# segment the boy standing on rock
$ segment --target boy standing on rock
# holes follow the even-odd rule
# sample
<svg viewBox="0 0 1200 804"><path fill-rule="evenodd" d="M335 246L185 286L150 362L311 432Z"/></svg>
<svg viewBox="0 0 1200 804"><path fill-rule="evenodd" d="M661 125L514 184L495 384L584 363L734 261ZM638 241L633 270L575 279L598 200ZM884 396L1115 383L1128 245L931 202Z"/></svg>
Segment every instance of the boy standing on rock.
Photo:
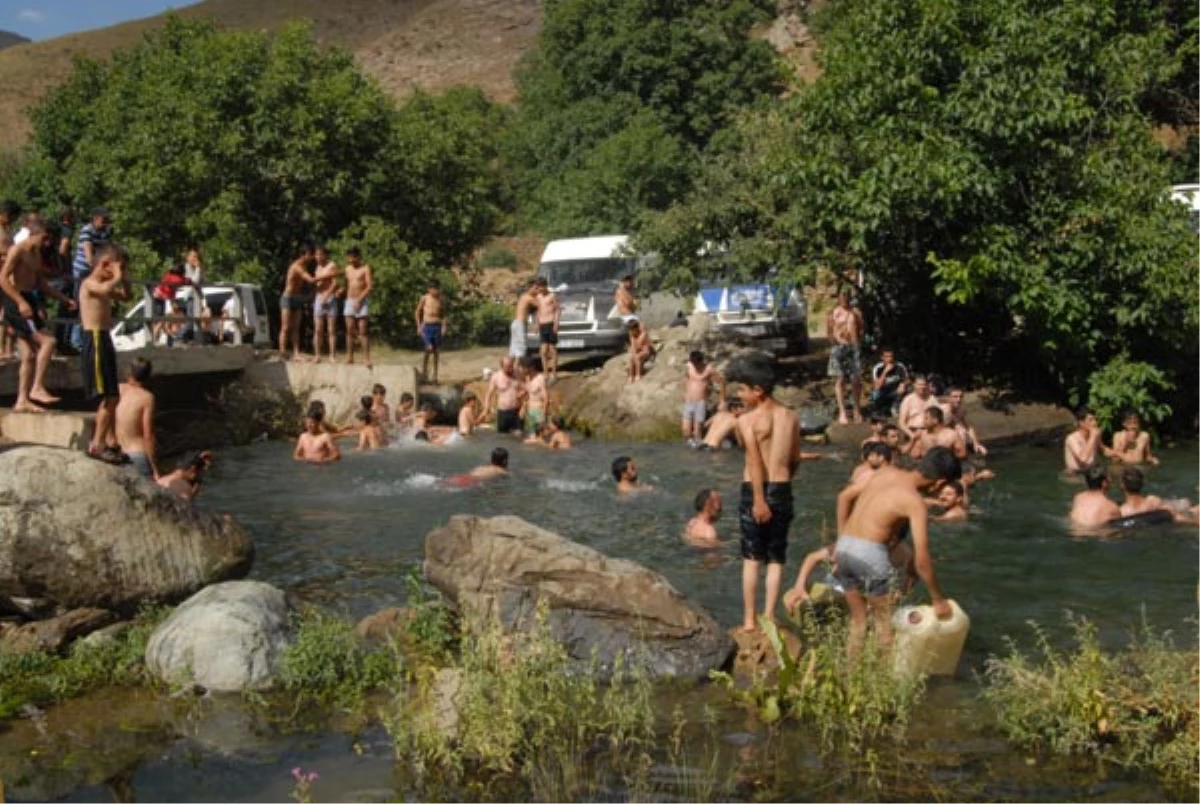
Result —
<svg viewBox="0 0 1200 804"><path fill-rule="evenodd" d="M129 258L125 248L109 242L96 250L94 269L82 282L79 292L80 321L83 332L80 364L85 396L90 401L100 400L91 444L88 449L88 455L112 463L121 463L120 451L108 445L115 442L115 414L120 395L117 371L116 353L110 334L112 326L112 301L130 298L130 284L124 272Z"/></svg>
<svg viewBox="0 0 1200 804"><path fill-rule="evenodd" d="M739 395L747 411L737 419L737 426L745 447L745 464L739 509L743 563L742 585L744 610L743 631L749 633L759 630L755 614L759 567L765 561L767 565L764 617L772 620L779 596L787 545L788 530L794 514L791 480L801 459L798 420L795 413L772 397L775 381L773 367L764 359L746 360L731 379L741 384Z"/></svg>
<svg viewBox="0 0 1200 804"><path fill-rule="evenodd" d="M140 475L151 480L157 479L158 473L156 462L156 443L153 424L156 407L155 396L144 386L152 374L152 363L144 358L137 358L129 366L126 382L119 386L119 398L115 414L115 435L120 449L130 458L130 462Z"/></svg>

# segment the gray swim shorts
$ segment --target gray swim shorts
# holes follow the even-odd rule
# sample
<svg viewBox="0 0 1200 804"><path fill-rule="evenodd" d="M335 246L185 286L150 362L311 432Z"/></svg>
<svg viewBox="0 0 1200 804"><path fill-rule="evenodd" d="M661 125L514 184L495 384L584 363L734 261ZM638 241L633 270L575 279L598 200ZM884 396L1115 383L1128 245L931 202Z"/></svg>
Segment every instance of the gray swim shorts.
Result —
<svg viewBox="0 0 1200 804"><path fill-rule="evenodd" d="M841 535L836 544L835 558L837 567L834 577L846 591L857 590L870 597L882 596L888 593L893 576L891 563L886 545L847 535Z"/></svg>
<svg viewBox="0 0 1200 804"><path fill-rule="evenodd" d="M343 316L346 318L369 318L369 297L365 297L358 301L348 298L346 299L343 306Z"/></svg>
<svg viewBox="0 0 1200 804"><path fill-rule="evenodd" d="M697 426L702 426L707 417L707 403L704 401L691 401L684 403L682 411L682 418L685 422L690 421L694 422Z"/></svg>
<svg viewBox="0 0 1200 804"><path fill-rule="evenodd" d="M145 453L139 452L128 452L127 455L130 460L130 465L142 476L148 479L153 479L153 472L148 458Z"/></svg>

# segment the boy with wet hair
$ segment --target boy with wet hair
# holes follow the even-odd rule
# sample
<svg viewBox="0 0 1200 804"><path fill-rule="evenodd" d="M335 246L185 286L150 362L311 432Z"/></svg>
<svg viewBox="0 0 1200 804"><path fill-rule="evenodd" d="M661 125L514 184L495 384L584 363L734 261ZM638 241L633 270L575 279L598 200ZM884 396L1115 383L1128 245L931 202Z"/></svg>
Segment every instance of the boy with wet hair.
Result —
<svg viewBox="0 0 1200 804"><path fill-rule="evenodd" d="M1146 463L1157 465L1160 461L1150 452L1150 433L1141 430L1140 416L1136 412L1130 411L1123 415L1123 429L1113 434L1112 448L1102 446L1104 454L1115 462L1127 464L1142 464Z"/></svg>
<svg viewBox="0 0 1200 804"><path fill-rule="evenodd" d="M922 458L916 470L905 470L890 466L881 467L867 482L848 486L839 493L837 503L836 579L843 588L850 613L850 628L847 651L853 658L861 648L866 635L868 612L872 617L880 647L890 646L892 639L892 600L889 594L892 572L889 548L906 526L911 534L916 572L928 589L935 615L940 619L948 618L952 613L937 581L928 542L928 515L923 494L937 492L946 483L961 478L961 464L951 451L943 447L934 447Z"/></svg>
<svg viewBox="0 0 1200 804"><path fill-rule="evenodd" d="M697 447L703 436L703 429L707 416L707 401L711 385L715 384L719 392L718 410L723 410L725 406L726 385L724 379L711 364L707 364L702 351L695 350L690 353L688 362L685 367L684 390L685 395L682 413L681 432L689 446Z"/></svg>
<svg viewBox="0 0 1200 804"><path fill-rule="evenodd" d="M371 396L372 401L371 406L371 412L379 423L390 423L392 419L390 408L386 402L386 388L381 384L377 383L373 385Z"/></svg>
<svg viewBox="0 0 1200 804"><path fill-rule="evenodd" d="M382 448L387 445L387 438L382 429L379 422L369 409L362 409L356 415L356 419L359 423L357 450L369 450Z"/></svg>
<svg viewBox="0 0 1200 804"><path fill-rule="evenodd" d="M210 466L212 461L210 453L186 453L177 470L157 478L157 482L159 486L185 499L190 500L194 499L199 492L203 475Z"/></svg>
<svg viewBox="0 0 1200 804"><path fill-rule="evenodd" d="M867 442L861 447L862 463L855 467L849 480L850 485L864 482L874 475L882 466L891 464L893 456L891 448L885 443L881 442Z"/></svg>
<svg viewBox="0 0 1200 804"><path fill-rule="evenodd" d="M725 411L720 410L711 417L705 425L706 429L703 441L696 444L696 448L702 450L718 450L728 442L735 446L741 446L741 436L737 429L737 421L744 409L741 399L736 398L728 401Z"/></svg>
<svg viewBox="0 0 1200 804"><path fill-rule="evenodd" d="M463 395L462 406L458 415L457 425L458 433L464 437L472 434L481 417L479 400L474 392L468 391Z"/></svg>
<svg viewBox="0 0 1200 804"><path fill-rule="evenodd" d="M1064 460L1065 468L1068 473L1083 475L1089 469L1095 466L1101 449L1101 430L1095 416L1087 406L1080 406L1075 413L1078 428L1067 436L1064 445Z"/></svg>
<svg viewBox="0 0 1200 804"><path fill-rule="evenodd" d="M766 562L766 583L764 617L772 621L779 597L783 566L786 561L788 530L794 515L791 481L801 459L799 423L795 413L772 397L775 379L773 366L765 358L748 358L736 366L736 375L732 370L730 379L740 383L739 396L747 412L738 417L737 427L745 448L745 462L739 509L739 522L741 533L743 612L743 632L758 631L755 609L760 566Z"/></svg>
<svg viewBox="0 0 1200 804"><path fill-rule="evenodd" d="M294 460L314 464L327 464L339 460L341 456L332 435L324 429L324 410L310 408L305 418L305 431L298 437L293 456Z"/></svg>
<svg viewBox="0 0 1200 804"><path fill-rule="evenodd" d="M1090 528L1105 525L1111 520L1121 517L1120 507L1106 495L1110 484L1106 468L1093 466L1081 472L1087 488L1074 496L1069 516L1072 523L1081 527Z"/></svg>
<svg viewBox="0 0 1200 804"><path fill-rule="evenodd" d="M693 546L704 547L715 547L721 545L715 527L715 522L719 517L722 511L722 501L719 492L712 488L704 488L695 497L693 503L696 514L686 525L684 536L686 541Z"/></svg>
<svg viewBox="0 0 1200 804"><path fill-rule="evenodd" d="M402 429L406 429L413 426L413 420L415 403L415 399L412 393L407 392L403 392L400 397L399 403L395 411L395 420L398 427Z"/></svg>

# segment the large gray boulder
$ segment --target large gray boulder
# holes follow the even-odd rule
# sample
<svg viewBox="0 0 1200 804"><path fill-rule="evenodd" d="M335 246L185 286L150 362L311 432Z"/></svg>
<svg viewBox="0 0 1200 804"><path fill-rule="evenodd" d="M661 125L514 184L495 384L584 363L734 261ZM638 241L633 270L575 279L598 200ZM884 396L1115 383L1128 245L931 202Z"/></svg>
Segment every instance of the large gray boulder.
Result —
<svg viewBox="0 0 1200 804"><path fill-rule="evenodd" d="M617 656L623 656L626 666L639 663L655 677L699 679L727 663L734 649L733 642L701 607L683 596L664 577L632 561L612 558L513 516L492 517L453 516L447 525L426 535L425 576L467 615L492 616L509 631L527 630L533 623L539 599L549 608L548 625L551 635L564 645L576 666L586 669L595 651L601 676L610 671Z"/></svg>
<svg viewBox="0 0 1200 804"><path fill-rule="evenodd" d="M145 657L147 668L159 679L172 684L196 684L208 690L227 692L265 689L271 686L281 670L283 654L291 639L290 608L285 593L268 584L255 581L232 581L209 586L183 603L155 630L147 644Z"/></svg>
<svg viewBox="0 0 1200 804"><path fill-rule="evenodd" d="M10 448L0 455L0 596L45 598L66 609L90 607L130 611L146 600L177 601L210 583L245 576L250 570L255 549L247 533L230 518L211 514L135 475L130 469L111 466L74 451L36 446Z"/></svg>

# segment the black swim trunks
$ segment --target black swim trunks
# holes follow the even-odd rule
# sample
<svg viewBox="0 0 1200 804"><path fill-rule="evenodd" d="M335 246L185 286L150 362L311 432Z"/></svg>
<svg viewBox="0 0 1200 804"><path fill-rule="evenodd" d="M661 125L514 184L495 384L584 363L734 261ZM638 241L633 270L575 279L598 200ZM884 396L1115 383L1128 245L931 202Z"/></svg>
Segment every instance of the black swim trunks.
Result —
<svg viewBox="0 0 1200 804"><path fill-rule="evenodd" d="M540 342L544 344L556 345L558 341L558 335L554 328L553 322L539 324L539 334Z"/></svg>
<svg viewBox="0 0 1200 804"><path fill-rule="evenodd" d="M80 356L80 368L86 397L90 402L100 398L114 398L119 397L117 362L116 354L112 339L107 330L86 330L84 334Z"/></svg>
<svg viewBox="0 0 1200 804"><path fill-rule="evenodd" d="M743 559L782 564L786 562L787 537L790 524L794 516L793 497L791 483L767 483L765 489L766 500L772 515L768 522L760 524L754 521L752 514L753 494L751 483L743 482L738 512L741 532L741 551Z"/></svg>
<svg viewBox="0 0 1200 804"><path fill-rule="evenodd" d="M522 424L518 409L502 410L497 411L497 432L503 434L522 430Z"/></svg>
<svg viewBox="0 0 1200 804"><path fill-rule="evenodd" d="M44 312L41 308L39 296L33 291L20 291L21 296L32 310L32 317L27 318L21 315L18 304L11 299L7 294L3 294L3 305L5 321L16 337L27 341L31 340L34 334L42 330L45 324Z"/></svg>

